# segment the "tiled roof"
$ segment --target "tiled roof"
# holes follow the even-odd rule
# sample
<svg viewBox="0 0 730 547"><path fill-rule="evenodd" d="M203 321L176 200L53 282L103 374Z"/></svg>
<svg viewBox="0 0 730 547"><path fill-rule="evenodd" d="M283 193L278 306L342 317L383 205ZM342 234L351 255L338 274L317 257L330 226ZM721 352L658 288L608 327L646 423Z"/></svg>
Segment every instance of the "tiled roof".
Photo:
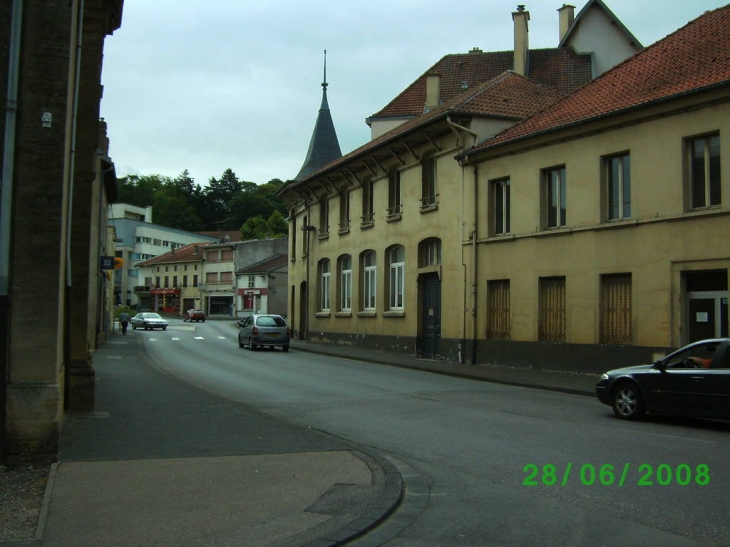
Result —
<svg viewBox="0 0 730 547"><path fill-rule="evenodd" d="M262 272L267 272L278 269L287 264L288 259L288 255L284 254L279 254L254 264L246 267L236 272L239 274L252 274Z"/></svg>
<svg viewBox="0 0 730 547"><path fill-rule="evenodd" d="M708 12L609 71L544 111L506 130L492 139L486 141L465 155L512 141L579 124L679 97L715 86L730 85L730 5Z"/></svg>
<svg viewBox="0 0 730 547"><path fill-rule="evenodd" d="M440 97L443 102L447 102L463 92L465 86L472 89L488 81L513 68L513 51L493 52L482 52L477 50L466 54L451 54L444 57L423 74L399 95L371 118L405 117L418 115L423 112L426 99L426 87L427 75L434 70L440 75ZM529 78L538 83L551 87L564 94L572 92L591 80L592 76L591 54L578 54L571 48L560 49L542 49L530 50L528 64Z"/></svg>
<svg viewBox="0 0 730 547"><path fill-rule="evenodd" d="M200 243L191 243L183 246L176 249L137 264L139 266L149 266L157 264L166 264L190 262L202 260L204 255L202 249L211 244L211 242L202 242Z"/></svg>
<svg viewBox="0 0 730 547"><path fill-rule="evenodd" d="M449 101L429 111L409 120L335 161L330 163L304 179L287 186L291 188L324 172L342 165L355 158L373 151L385 143L399 138L415 129L428 125L437 119L457 113L485 117L505 118L519 120L532 115L561 99L565 95L508 70L494 78L462 93ZM279 192L285 191L286 187Z"/></svg>

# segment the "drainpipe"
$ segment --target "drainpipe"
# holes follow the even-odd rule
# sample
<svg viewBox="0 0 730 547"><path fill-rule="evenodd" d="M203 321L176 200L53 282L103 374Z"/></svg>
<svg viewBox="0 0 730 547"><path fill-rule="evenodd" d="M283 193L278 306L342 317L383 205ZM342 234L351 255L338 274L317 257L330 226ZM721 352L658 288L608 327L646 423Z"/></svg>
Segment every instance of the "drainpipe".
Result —
<svg viewBox="0 0 730 547"><path fill-rule="evenodd" d="M12 211L11 207L13 184L17 113L18 84L20 60L23 0L13 0L9 58L8 86L3 157L2 186L0 201L0 297L4 298L9 295L9 275L11 227L11 221Z"/></svg>
<svg viewBox="0 0 730 547"><path fill-rule="evenodd" d="M474 209L473 214L472 249L472 364L476 364L477 351L476 347L477 333L477 265L477 260L478 208L477 204L478 190L478 166L474 165L473 204Z"/></svg>
<svg viewBox="0 0 730 547"><path fill-rule="evenodd" d="M5 462L5 441L7 380L9 365L9 334L10 304L9 275L11 232L12 199L17 113L18 84L20 60L22 25L23 0L13 0L8 65L8 81L2 175L0 194L0 349L0 400L0 462Z"/></svg>

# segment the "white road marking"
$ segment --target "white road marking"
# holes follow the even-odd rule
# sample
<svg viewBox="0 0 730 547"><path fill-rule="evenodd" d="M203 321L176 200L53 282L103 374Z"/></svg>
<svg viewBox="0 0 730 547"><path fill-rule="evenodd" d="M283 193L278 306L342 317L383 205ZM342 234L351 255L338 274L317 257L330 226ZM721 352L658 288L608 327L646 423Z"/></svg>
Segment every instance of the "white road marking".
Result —
<svg viewBox="0 0 730 547"><path fill-rule="evenodd" d="M198 340L202 340L206 339L204 337L200 337L196 336L197 337L193 337Z"/></svg>

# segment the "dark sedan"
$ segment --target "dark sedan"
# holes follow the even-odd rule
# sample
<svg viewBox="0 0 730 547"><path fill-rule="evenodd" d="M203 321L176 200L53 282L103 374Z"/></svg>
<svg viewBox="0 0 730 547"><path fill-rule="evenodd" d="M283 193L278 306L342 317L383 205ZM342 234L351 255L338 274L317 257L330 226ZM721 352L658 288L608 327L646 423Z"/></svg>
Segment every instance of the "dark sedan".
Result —
<svg viewBox="0 0 730 547"><path fill-rule="evenodd" d="M645 412L722 419L730 418L730 338L698 341L678 350L653 364L642 365L614 370L604 373L596 385L596 393L599 401L612 407L616 416L622 419L632 420L640 418Z"/></svg>

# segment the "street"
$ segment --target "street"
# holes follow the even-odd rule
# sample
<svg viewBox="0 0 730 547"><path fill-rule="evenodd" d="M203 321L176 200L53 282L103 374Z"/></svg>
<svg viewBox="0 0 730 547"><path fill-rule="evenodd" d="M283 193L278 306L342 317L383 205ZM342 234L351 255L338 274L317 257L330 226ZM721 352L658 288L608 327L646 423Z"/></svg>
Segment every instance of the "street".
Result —
<svg viewBox="0 0 730 547"><path fill-rule="evenodd" d="M297 351L253 351L238 348L235 329L231 321L211 321L191 325L175 319L166 331L130 331L129 335L142 337L146 352L157 366L195 386L253 407L281 419L318 430L376 450L388 458L412 468L431 485L428 500L410 524L385 543L388 547L491 545L730 545L726 511L730 482L728 470L728 424L654 417L638 422L622 422L594 398L468 380Z"/></svg>

